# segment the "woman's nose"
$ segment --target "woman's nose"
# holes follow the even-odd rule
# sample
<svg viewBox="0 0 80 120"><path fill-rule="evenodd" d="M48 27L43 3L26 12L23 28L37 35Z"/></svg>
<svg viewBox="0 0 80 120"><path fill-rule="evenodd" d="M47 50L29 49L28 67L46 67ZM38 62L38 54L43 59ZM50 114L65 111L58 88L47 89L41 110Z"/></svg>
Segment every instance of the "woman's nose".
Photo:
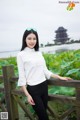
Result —
<svg viewBox="0 0 80 120"><path fill-rule="evenodd" d="M32 38L31 43L34 43L34 40Z"/></svg>

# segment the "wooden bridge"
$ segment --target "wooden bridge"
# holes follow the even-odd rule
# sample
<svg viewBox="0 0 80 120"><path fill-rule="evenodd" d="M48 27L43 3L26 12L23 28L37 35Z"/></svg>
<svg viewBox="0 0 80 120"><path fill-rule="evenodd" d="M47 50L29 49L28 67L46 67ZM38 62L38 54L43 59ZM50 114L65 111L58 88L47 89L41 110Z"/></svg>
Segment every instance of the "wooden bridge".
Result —
<svg viewBox="0 0 80 120"><path fill-rule="evenodd" d="M8 66L4 66L2 67L3 75L0 76L0 83L4 82L4 87L0 87L0 93L3 93L5 97L1 98L0 99L0 107L2 110L2 112L6 112L7 110L8 114L8 120L19 120L18 103L20 106L24 111L29 118L30 120L34 120L34 116L31 111L27 108L26 104L22 102L21 97L22 96L24 97L25 96L23 92L19 89L17 89L17 85L16 84L18 79L19 78L15 76L14 70L14 66L12 65ZM63 100L65 104L70 104L70 108L63 112L61 115L57 114L57 113L53 107L52 109L50 105L48 105L47 113L48 112L52 117L52 119L50 120L64 120L74 111L76 111L76 114L77 120L80 120L80 81L78 80L65 81L61 80L53 80L52 77L49 81L48 79L48 85L53 86L60 86L71 87L75 88L76 94L74 97L71 97L63 95L56 95L50 94L48 95L49 99L47 100L52 101L59 101L63 102ZM35 116L35 120L38 120L38 118L39 117Z"/></svg>

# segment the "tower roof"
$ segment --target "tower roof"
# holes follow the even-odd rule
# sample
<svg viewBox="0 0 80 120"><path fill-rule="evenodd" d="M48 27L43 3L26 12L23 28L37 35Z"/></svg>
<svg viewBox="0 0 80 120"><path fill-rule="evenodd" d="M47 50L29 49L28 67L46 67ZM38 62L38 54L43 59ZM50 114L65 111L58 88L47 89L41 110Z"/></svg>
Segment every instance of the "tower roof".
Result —
<svg viewBox="0 0 80 120"><path fill-rule="evenodd" d="M56 33L59 32L64 32L68 30L66 29L65 28L61 26L62 27L60 27L55 31Z"/></svg>

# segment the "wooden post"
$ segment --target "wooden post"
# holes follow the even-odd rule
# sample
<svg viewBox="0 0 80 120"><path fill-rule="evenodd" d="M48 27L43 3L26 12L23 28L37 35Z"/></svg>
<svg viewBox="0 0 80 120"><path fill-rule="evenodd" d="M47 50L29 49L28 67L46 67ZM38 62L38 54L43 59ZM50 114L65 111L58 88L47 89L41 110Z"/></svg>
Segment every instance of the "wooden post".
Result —
<svg viewBox="0 0 80 120"><path fill-rule="evenodd" d="M76 108L77 120L80 120L80 88L76 88L76 97L77 103Z"/></svg>
<svg viewBox="0 0 80 120"><path fill-rule="evenodd" d="M13 98L13 97L11 93L12 90L15 89L16 86L14 82L12 82L14 83L10 82L10 80L14 75L14 70L13 65L9 65L11 66L4 66L2 67L3 73L4 85L5 93L5 97L6 103L8 114L8 120L18 120L19 119L18 110L18 106L16 102Z"/></svg>

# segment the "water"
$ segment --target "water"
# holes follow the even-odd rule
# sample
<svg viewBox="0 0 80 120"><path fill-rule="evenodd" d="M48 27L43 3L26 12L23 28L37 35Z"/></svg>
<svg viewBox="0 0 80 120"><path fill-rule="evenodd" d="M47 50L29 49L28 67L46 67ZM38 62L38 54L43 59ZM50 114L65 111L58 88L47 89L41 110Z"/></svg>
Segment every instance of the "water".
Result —
<svg viewBox="0 0 80 120"><path fill-rule="evenodd" d="M60 49L64 49L75 50L80 49L80 43L75 43L73 44L67 44L54 46L48 47L40 48L40 52L41 51L45 53L53 53L53 55L56 51L56 50ZM14 50L16 51L10 51L0 52L0 58L14 57L15 56L18 54L19 50Z"/></svg>
<svg viewBox="0 0 80 120"><path fill-rule="evenodd" d="M14 57L18 55L16 54L20 51L18 50L14 51L10 51L0 52L0 58L1 58Z"/></svg>
<svg viewBox="0 0 80 120"><path fill-rule="evenodd" d="M49 47L41 48L41 50L42 52L55 53L57 49L58 50L62 49L66 50L68 49L69 50L75 50L80 49L80 43L73 43L75 44L70 44L58 45Z"/></svg>

